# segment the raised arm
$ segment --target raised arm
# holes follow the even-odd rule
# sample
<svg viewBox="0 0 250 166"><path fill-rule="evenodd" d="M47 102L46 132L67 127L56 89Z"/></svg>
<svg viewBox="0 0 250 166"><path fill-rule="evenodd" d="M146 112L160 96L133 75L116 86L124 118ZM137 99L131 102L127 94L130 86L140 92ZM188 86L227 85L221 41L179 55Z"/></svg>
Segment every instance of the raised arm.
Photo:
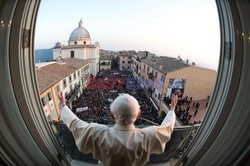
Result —
<svg viewBox="0 0 250 166"><path fill-rule="evenodd" d="M100 132L103 130L109 127L104 128L104 127L98 124L94 123L88 123L79 119L66 105L65 100L61 92L58 95L59 100L63 106L61 109L61 119L66 125L72 133L75 140L75 142L79 150L80 151L85 153L94 152L97 158L100 153L100 149L98 145L100 143L95 139L99 136L102 136L103 132Z"/></svg>
<svg viewBox="0 0 250 166"><path fill-rule="evenodd" d="M178 96L173 94L172 93L171 102L171 109L166 116L161 124L161 125L156 127L156 137L152 152L152 153L156 153L159 154L163 152L165 148L166 143L170 140L173 130L175 122L175 113L174 111L178 101Z"/></svg>
<svg viewBox="0 0 250 166"><path fill-rule="evenodd" d="M171 111L174 111L178 102L178 95L172 94L171 99Z"/></svg>
<svg viewBox="0 0 250 166"><path fill-rule="evenodd" d="M71 123L75 120L79 120L79 118L74 114L73 113L66 105L65 99L61 91L59 94L58 92L58 98L60 102L62 105L60 116L61 116L61 120L65 123L67 127L71 130Z"/></svg>
<svg viewBox="0 0 250 166"><path fill-rule="evenodd" d="M167 123L172 123L172 131L174 126L175 120L175 111L174 113L178 100L178 96L173 94L172 93L171 102L171 108L170 110L162 122L160 126L163 126Z"/></svg>

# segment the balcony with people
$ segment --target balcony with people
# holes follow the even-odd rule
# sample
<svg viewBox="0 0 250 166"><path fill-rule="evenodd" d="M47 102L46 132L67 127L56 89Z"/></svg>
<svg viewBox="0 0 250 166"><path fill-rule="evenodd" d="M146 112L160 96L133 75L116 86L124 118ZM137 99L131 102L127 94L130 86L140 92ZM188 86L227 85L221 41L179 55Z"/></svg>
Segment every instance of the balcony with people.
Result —
<svg viewBox="0 0 250 166"><path fill-rule="evenodd" d="M76 84L74 88L74 89L71 90L65 97L65 98L67 101L67 103L71 103L78 95L78 94L80 91L80 84Z"/></svg>
<svg viewBox="0 0 250 166"><path fill-rule="evenodd" d="M157 75L155 75L151 72L148 72L148 78L151 80L155 80L153 79L157 78Z"/></svg>

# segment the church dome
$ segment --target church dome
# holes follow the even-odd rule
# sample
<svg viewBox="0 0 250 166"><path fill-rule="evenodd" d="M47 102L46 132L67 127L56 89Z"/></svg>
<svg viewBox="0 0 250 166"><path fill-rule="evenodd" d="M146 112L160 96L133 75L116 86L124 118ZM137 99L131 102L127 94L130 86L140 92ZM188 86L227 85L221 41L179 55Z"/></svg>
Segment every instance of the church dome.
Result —
<svg viewBox="0 0 250 166"><path fill-rule="evenodd" d="M79 25L75 30L74 29L70 36L69 41L74 41L84 39L90 39L90 35L88 31L83 27L83 23L82 20L80 20Z"/></svg>

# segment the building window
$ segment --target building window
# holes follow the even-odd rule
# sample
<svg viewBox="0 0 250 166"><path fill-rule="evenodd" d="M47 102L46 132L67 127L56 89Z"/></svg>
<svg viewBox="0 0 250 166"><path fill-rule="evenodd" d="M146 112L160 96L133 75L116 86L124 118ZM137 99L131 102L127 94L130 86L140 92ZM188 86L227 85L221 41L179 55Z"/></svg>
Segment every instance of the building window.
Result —
<svg viewBox="0 0 250 166"><path fill-rule="evenodd" d="M52 100L52 96L50 91L48 94L48 98L50 102Z"/></svg>
<svg viewBox="0 0 250 166"><path fill-rule="evenodd" d="M155 71L155 77L157 77L158 73L159 72Z"/></svg>
<svg viewBox="0 0 250 166"><path fill-rule="evenodd" d="M71 54L71 58L74 58L74 51L71 51L70 54Z"/></svg>
<svg viewBox="0 0 250 166"><path fill-rule="evenodd" d="M84 67L84 71L87 71L89 69L89 65L88 65Z"/></svg>
<svg viewBox="0 0 250 166"><path fill-rule="evenodd" d="M161 75L161 80L163 83L164 79L164 75Z"/></svg>
<svg viewBox="0 0 250 166"><path fill-rule="evenodd" d="M70 87L70 93L73 89L72 85L71 84Z"/></svg>
<svg viewBox="0 0 250 166"><path fill-rule="evenodd" d="M72 78L70 74L69 79L69 85L72 81Z"/></svg>
<svg viewBox="0 0 250 166"><path fill-rule="evenodd" d="M122 61L123 65L125 62L126 61Z"/></svg>
<svg viewBox="0 0 250 166"><path fill-rule="evenodd" d="M77 42L77 41L75 41L74 43L76 46Z"/></svg>
<svg viewBox="0 0 250 166"><path fill-rule="evenodd" d="M65 78L63 81L63 88L66 88L67 87L67 83Z"/></svg>
<svg viewBox="0 0 250 166"><path fill-rule="evenodd" d="M147 68L147 72L149 72L149 65Z"/></svg>
<svg viewBox="0 0 250 166"><path fill-rule="evenodd" d="M68 94L68 92L65 92L64 96L65 98Z"/></svg>
<svg viewBox="0 0 250 166"><path fill-rule="evenodd" d="M57 85L56 90L57 93L60 92L60 87L61 86Z"/></svg>
<svg viewBox="0 0 250 166"><path fill-rule="evenodd" d="M146 69L146 65L144 63L144 71Z"/></svg>
<svg viewBox="0 0 250 166"><path fill-rule="evenodd" d="M158 94L158 98L160 101L161 95L161 93Z"/></svg>
<svg viewBox="0 0 250 166"><path fill-rule="evenodd" d="M44 107L46 104L46 96L45 96L41 98L42 104Z"/></svg>
<svg viewBox="0 0 250 166"><path fill-rule="evenodd" d="M84 45L86 45L86 41L84 41Z"/></svg>
<svg viewBox="0 0 250 166"><path fill-rule="evenodd" d="M76 73L74 73L73 75L74 77L74 81L76 78Z"/></svg>
<svg viewBox="0 0 250 166"><path fill-rule="evenodd" d="M78 71L77 74L78 72L78 77L80 77L80 70L78 70Z"/></svg>

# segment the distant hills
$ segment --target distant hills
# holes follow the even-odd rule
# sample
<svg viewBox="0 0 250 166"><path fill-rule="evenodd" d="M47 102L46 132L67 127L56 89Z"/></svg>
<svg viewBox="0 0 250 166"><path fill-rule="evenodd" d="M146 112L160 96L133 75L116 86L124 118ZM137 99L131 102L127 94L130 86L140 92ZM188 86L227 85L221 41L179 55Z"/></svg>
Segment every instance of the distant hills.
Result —
<svg viewBox="0 0 250 166"><path fill-rule="evenodd" d="M35 52L35 61L36 63L43 62L52 61L53 59L53 48L48 48L50 49L36 49Z"/></svg>

